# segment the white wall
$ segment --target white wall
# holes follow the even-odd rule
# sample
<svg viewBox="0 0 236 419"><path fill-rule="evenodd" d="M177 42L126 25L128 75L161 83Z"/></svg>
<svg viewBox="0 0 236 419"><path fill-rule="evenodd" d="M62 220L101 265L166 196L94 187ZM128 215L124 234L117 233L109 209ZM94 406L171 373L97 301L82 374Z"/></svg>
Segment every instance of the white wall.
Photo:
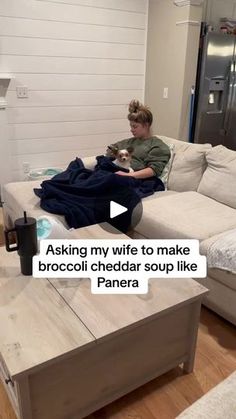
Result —
<svg viewBox="0 0 236 419"><path fill-rule="evenodd" d="M173 0L149 0L149 13L147 47L147 59L145 100L152 110L154 115L153 132L187 141L188 133L189 101L191 90L191 86L195 84L197 64L199 38L202 13L202 7L188 5L181 7L175 6ZM168 98L163 98L163 91L166 86L168 89Z"/></svg>
<svg viewBox="0 0 236 419"><path fill-rule="evenodd" d="M183 64L185 55L186 43L186 38L185 29L183 25L176 27L176 20L183 20L187 19L187 7L176 7L171 0L149 0L149 7L148 33L147 52L146 82L145 101L150 107L154 116L153 129L154 133L158 133L164 135L177 138L179 127L181 103L181 97L183 82ZM168 99L163 99L163 91L164 87L168 87L169 93ZM175 106L179 99L179 106Z"/></svg>
<svg viewBox="0 0 236 419"><path fill-rule="evenodd" d="M82 156L98 154L104 151L105 145L129 135L129 127L126 119L128 102L134 97L143 100L144 94L145 50L148 0L0 0L0 74L9 73L13 75L7 95L7 114L9 126L9 141L11 157L12 180L18 180L23 177L22 166L25 161L33 168L65 165L77 156ZM16 97L16 86L28 86L28 98L20 99ZM0 165L4 157L0 155Z"/></svg>
<svg viewBox="0 0 236 419"><path fill-rule="evenodd" d="M178 138L185 140L189 140L189 132L191 96L191 90L192 86L195 86L196 78L197 67L199 47L200 33L200 25L194 23L198 22L200 23L202 19L202 7L195 6L191 6L189 12L189 24L185 25L187 32L187 42L185 54L185 60L184 77L182 94L182 98L181 115L178 136Z"/></svg>

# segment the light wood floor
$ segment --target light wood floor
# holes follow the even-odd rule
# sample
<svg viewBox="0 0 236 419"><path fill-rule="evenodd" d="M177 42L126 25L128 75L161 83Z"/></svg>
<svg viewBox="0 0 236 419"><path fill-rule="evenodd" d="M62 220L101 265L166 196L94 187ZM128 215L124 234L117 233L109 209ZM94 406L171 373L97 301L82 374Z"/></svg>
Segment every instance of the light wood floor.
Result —
<svg viewBox="0 0 236 419"><path fill-rule="evenodd" d="M173 419L182 411L229 375L236 370L236 328L206 308L202 308L200 327L198 337L197 348L194 373L183 375L180 368L176 368L168 373L159 378L154 380L124 397L91 415L86 419ZM0 386L0 419L16 419L7 399L4 389Z"/></svg>

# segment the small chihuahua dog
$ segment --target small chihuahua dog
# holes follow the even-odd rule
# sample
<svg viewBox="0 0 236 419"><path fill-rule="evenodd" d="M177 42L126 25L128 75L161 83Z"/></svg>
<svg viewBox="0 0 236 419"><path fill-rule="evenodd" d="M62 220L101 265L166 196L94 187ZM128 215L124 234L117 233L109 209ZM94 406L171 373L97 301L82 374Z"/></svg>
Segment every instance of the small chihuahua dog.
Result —
<svg viewBox="0 0 236 419"><path fill-rule="evenodd" d="M130 165L132 156L133 149L132 149L128 147L127 149L119 150L117 152L115 161L112 163L116 164L116 165L129 170L129 172L133 172L133 170Z"/></svg>
<svg viewBox="0 0 236 419"><path fill-rule="evenodd" d="M130 166L131 158L132 158L133 148L131 147L126 148L128 149L119 150L118 148L114 147L108 146L108 148L111 153L111 155L115 157L116 159L112 162L116 165L126 169L130 171L128 172L133 172L133 170Z"/></svg>

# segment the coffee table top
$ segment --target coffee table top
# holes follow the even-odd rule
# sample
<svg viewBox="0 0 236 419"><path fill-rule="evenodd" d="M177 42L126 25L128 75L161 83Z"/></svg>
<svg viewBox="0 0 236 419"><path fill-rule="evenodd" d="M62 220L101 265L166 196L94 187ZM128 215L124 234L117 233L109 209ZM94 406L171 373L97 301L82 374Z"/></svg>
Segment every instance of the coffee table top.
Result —
<svg viewBox="0 0 236 419"><path fill-rule="evenodd" d="M72 230L71 231L72 238L81 239L123 239L121 240L129 239L129 237L122 233L114 227L109 224L105 222L104 223L96 224L89 226Z"/></svg>
<svg viewBox="0 0 236 419"><path fill-rule="evenodd" d="M82 279L50 279L49 281L66 301L90 331L94 335L96 339L100 339L110 334L123 332L125 328L133 327L157 317L168 311L174 310L185 304L192 302L209 291L206 288L192 279L184 278L165 278L149 279L149 289L147 294L118 294L103 295L101 294L91 294L90 287L90 281L87 277Z"/></svg>
<svg viewBox="0 0 236 419"><path fill-rule="evenodd" d="M7 253L4 248L0 248L0 258L1 262L0 269L0 353L5 362L11 376L14 378L26 371L49 360L93 342L94 342L94 337L78 318L67 303L63 300L55 289L47 279L37 279L21 275L20 271L19 256L15 253Z"/></svg>
<svg viewBox="0 0 236 419"><path fill-rule="evenodd" d="M170 310L174 310L199 298L207 292L206 288L191 279L161 279L163 278L149 280L149 293L144 295L95 295L90 293L90 279L35 279L31 277L21 276L20 271L19 258L16 252L7 253L2 246L0 253L0 352L11 376L14 379L61 357L65 357L72 352L78 352L105 339L139 325ZM79 229L73 233L76 238L107 238L113 234L105 232L100 226L92 226L85 229ZM114 234L114 238L127 238L122 234Z"/></svg>

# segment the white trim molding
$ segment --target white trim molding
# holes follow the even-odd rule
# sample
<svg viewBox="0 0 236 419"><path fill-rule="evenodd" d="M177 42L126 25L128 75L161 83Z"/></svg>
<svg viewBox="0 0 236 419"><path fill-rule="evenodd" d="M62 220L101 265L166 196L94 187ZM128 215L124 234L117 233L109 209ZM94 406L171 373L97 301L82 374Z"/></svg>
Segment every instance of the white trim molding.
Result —
<svg viewBox="0 0 236 419"><path fill-rule="evenodd" d="M174 4L177 6L187 6L191 5L196 6L201 6L203 4L204 0L174 0Z"/></svg>
<svg viewBox="0 0 236 419"><path fill-rule="evenodd" d="M185 24L193 26L200 26L201 24L201 22L197 21L190 20L187 20L183 21L178 21L177 20L176 25L183 25Z"/></svg>

